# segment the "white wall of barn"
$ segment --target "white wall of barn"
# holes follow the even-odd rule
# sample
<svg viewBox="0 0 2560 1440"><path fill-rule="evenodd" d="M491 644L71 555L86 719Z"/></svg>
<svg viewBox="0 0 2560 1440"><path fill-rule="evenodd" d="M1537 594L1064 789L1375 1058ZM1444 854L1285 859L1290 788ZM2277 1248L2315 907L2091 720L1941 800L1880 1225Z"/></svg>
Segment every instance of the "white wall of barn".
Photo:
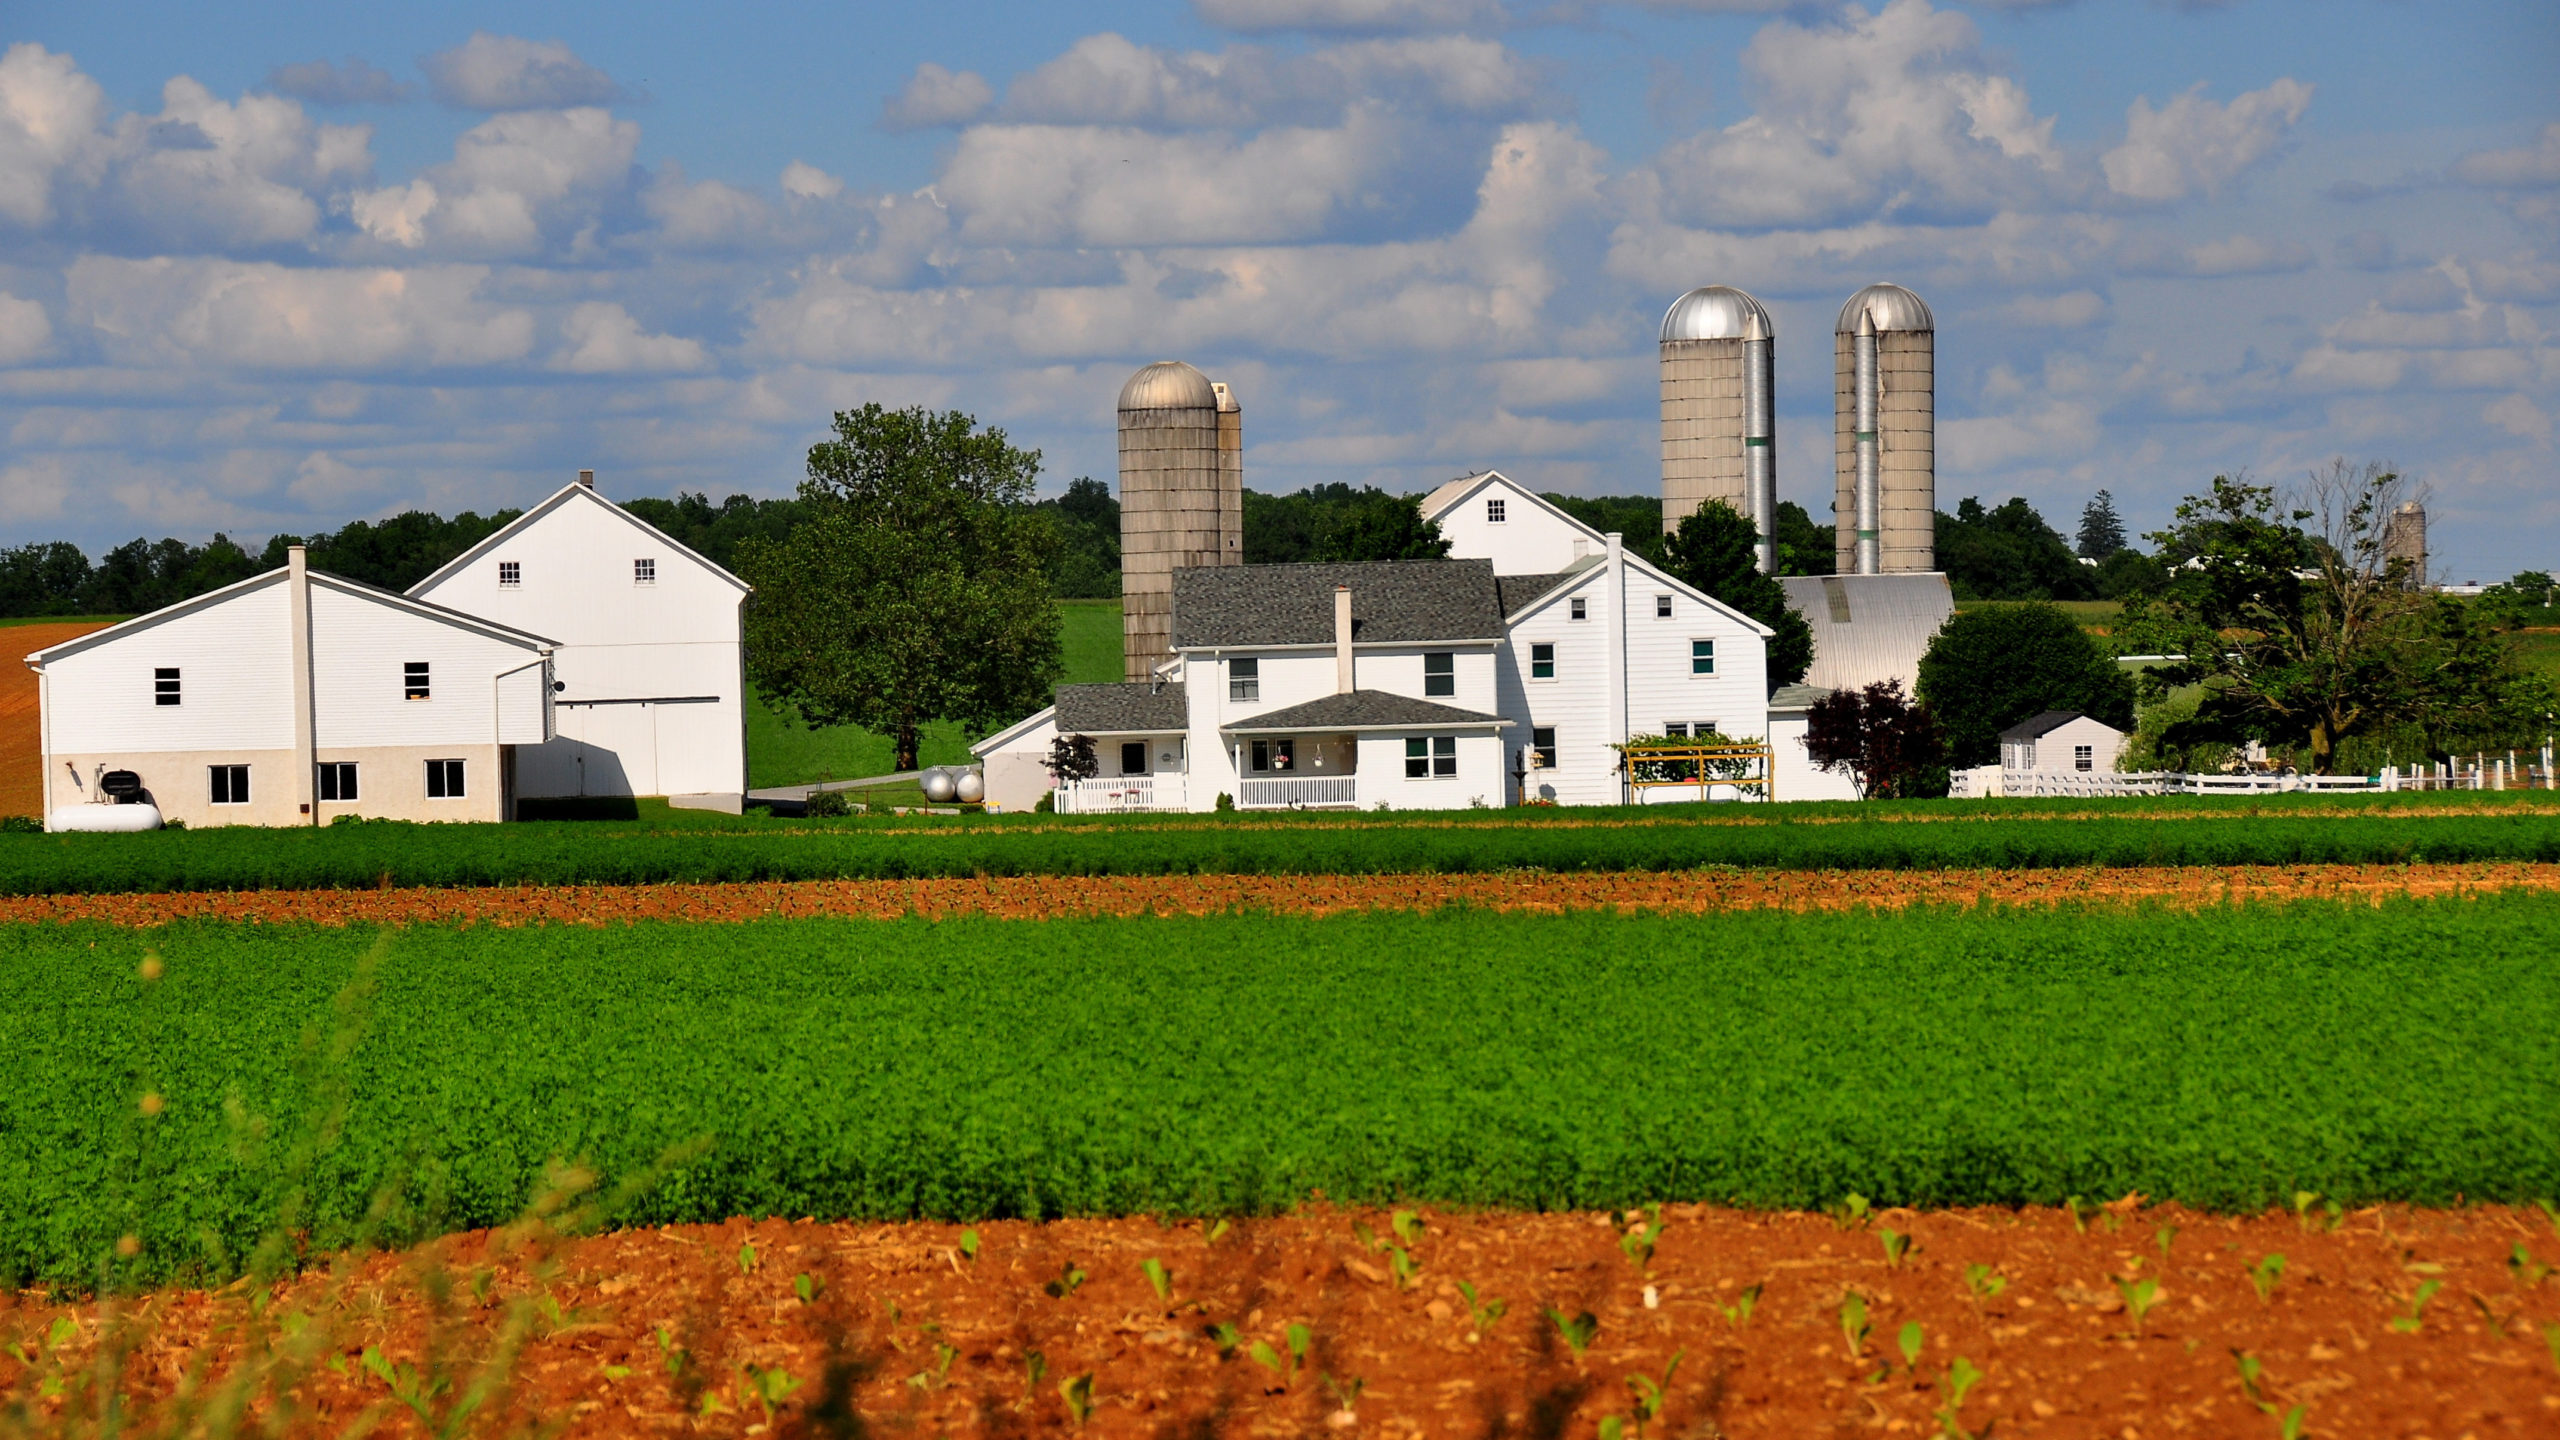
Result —
<svg viewBox="0 0 2560 1440"><path fill-rule="evenodd" d="M292 709L289 598L281 571L270 581L208 606L136 628L47 665L44 677L49 748L59 753L291 750L295 736ZM154 670L163 666L180 670L181 704L163 707L155 703Z"/></svg>
<svg viewBox="0 0 2560 1440"><path fill-rule="evenodd" d="M1547 574L1565 571L1580 561L1601 552L1602 542L1591 530L1556 511L1527 488L1496 474L1439 512L1437 519L1442 536L1452 542L1451 557L1490 559L1497 575ZM1503 520L1492 521L1489 502L1500 502Z"/></svg>
<svg viewBox="0 0 2560 1440"><path fill-rule="evenodd" d="M536 650L315 578L311 586L314 743L318 750L357 746L415 746L492 742L499 726L498 676L539 658ZM407 664L427 663L430 691L426 699L406 698Z"/></svg>

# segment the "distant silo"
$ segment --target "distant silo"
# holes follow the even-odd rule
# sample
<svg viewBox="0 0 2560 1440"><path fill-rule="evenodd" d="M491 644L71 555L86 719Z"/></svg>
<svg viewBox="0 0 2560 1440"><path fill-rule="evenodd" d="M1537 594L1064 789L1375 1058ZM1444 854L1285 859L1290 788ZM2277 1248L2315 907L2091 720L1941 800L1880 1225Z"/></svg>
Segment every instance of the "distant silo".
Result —
<svg viewBox="0 0 2560 1440"><path fill-rule="evenodd" d="M1746 293L1728 286L1707 286L1685 293L1667 310L1660 332L1663 521L1666 534L1708 500L1721 500L1754 522L1760 536L1761 568L1770 569L1775 500L1773 428L1774 325L1764 306Z"/></svg>
<svg viewBox="0 0 2560 1440"><path fill-rule="evenodd" d="M2385 565L2402 565L2402 583L2414 588L2427 584L2427 558L2426 513L2416 502L2405 502L2386 518L2383 542Z"/></svg>
<svg viewBox="0 0 2560 1440"><path fill-rule="evenodd" d="M1118 397L1125 680L1147 681L1158 663L1170 658L1172 576L1175 569L1241 563L1241 410L1222 412L1220 391L1198 370L1179 361L1161 361L1136 371Z"/></svg>
<svg viewBox="0 0 2560 1440"><path fill-rule="evenodd" d="M1926 304L1914 293L1897 285L1875 284L1855 294L1842 309L1835 331L1835 462L1836 564L1842 574L1934 571L1934 320ZM1867 513L1861 517L1861 471L1868 475Z"/></svg>

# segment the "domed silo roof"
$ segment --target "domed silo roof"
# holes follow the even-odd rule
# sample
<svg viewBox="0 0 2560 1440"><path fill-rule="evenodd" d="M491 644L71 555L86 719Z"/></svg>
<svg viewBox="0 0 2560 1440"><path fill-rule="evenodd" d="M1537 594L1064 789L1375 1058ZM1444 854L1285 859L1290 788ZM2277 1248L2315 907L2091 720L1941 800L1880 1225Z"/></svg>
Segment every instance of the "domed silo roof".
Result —
<svg viewBox="0 0 2560 1440"><path fill-rule="evenodd" d="M1214 411L1218 406L1218 397L1209 379L1200 371L1184 362L1168 360L1147 365L1133 374L1119 394L1117 407L1120 411L1200 408Z"/></svg>
<svg viewBox="0 0 2560 1440"><path fill-rule="evenodd" d="M1748 315L1758 314L1764 333L1774 337L1774 323L1765 308L1753 296L1732 287L1716 285L1692 289L1674 301L1663 318L1660 335L1661 343L1743 338Z"/></svg>
<svg viewBox="0 0 2560 1440"><path fill-rule="evenodd" d="M1845 335L1856 333L1858 312L1862 309L1871 310L1877 331L1934 332L1934 318L1928 306L1913 292L1898 285L1879 283L1868 286L1850 297L1840 313L1835 333Z"/></svg>

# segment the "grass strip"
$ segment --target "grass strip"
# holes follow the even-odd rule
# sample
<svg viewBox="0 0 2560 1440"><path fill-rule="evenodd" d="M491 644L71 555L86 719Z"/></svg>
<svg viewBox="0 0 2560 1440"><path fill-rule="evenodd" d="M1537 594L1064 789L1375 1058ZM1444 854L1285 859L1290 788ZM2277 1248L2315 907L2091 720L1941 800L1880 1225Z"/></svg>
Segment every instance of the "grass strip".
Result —
<svg viewBox="0 0 2560 1440"><path fill-rule="evenodd" d="M385 1187L405 1198L397 1233L493 1224L518 1214L555 1158L629 1176L687 1140L705 1144L621 1217L636 1224L758 1215L876 1218L1267 1211L1310 1195L1539 1208L1682 1200L1802 1208L1854 1191L1888 1204L2026 1203L2137 1192L2208 1207L2259 1208L2309 1188L2353 1202L2560 1195L2559 898L2507 894L2476 900L2238 906L2204 911L1944 908L1875 915L1386 914L1053 922L800 920L713 927L339 929L191 923L145 934L93 924L1 929L0 1281L91 1282L118 1235L139 1235L149 1275L220 1274L283 1212L320 1247L346 1239Z"/></svg>

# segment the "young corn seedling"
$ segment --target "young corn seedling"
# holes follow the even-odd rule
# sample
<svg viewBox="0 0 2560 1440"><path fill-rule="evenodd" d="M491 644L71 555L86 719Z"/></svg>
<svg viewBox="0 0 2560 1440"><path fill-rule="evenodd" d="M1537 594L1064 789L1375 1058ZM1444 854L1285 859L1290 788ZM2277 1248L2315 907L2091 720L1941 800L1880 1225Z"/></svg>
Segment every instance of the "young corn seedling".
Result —
<svg viewBox="0 0 2560 1440"><path fill-rule="evenodd" d="M1977 1263L1968 1266L1965 1273L1965 1283L1977 1302L1998 1296L2005 1291L2009 1280L1987 1264Z"/></svg>
<svg viewBox="0 0 2560 1440"><path fill-rule="evenodd" d="M981 1242L978 1232L973 1228L964 1228L959 1236L958 1251L963 1259L973 1264L980 1252Z"/></svg>
<svg viewBox="0 0 2560 1440"><path fill-rule="evenodd" d="M2442 1286L2442 1281L2430 1279L2420 1283L2409 1301L2407 1313L2389 1321L2390 1328L2396 1332L2407 1334L2417 1334L2423 1326L2423 1310Z"/></svg>
<svg viewBox="0 0 2560 1440"><path fill-rule="evenodd" d="M1472 1283L1460 1281L1456 1287L1469 1306L1471 1327L1478 1334L1486 1332L1503 1317L1507 1309L1507 1302L1497 1297L1481 1296Z"/></svg>
<svg viewBox="0 0 2560 1440"><path fill-rule="evenodd" d="M2297 1216L2298 1228L2304 1233L2312 1233L2314 1227L2313 1208L2321 1198L2319 1192L2308 1190L2297 1190L2293 1197L2293 1207Z"/></svg>
<svg viewBox="0 0 2560 1440"><path fill-rule="evenodd" d="M1853 1225L1865 1226L1870 1220L1870 1201L1864 1196L1853 1192L1826 1209L1838 1229L1845 1230Z"/></svg>
<svg viewBox="0 0 2560 1440"><path fill-rule="evenodd" d="M1959 1356L1953 1361L1947 1373L1945 1390L1946 1402L1937 1413L1943 1440L1976 1440L1975 1434L1963 1428L1960 1422L1960 1411L1967 1395L1981 1380L1985 1374L1964 1357Z"/></svg>
<svg viewBox="0 0 2560 1440"><path fill-rule="evenodd" d="M1172 1275L1159 1259L1151 1257L1141 1263L1142 1272L1161 1302L1169 1304L1172 1292Z"/></svg>
<svg viewBox="0 0 2560 1440"><path fill-rule="evenodd" d="M1916 1361L1925 1343L1925 1332L1923 1326L1916 1321L1906 1321L1897 1334L1897 1349L1902 1357L1906 1375L1916 1374Z"/></svg>
<svg viewBox="0 0 2560 1440"><path fill-rule="evenodd" d="M1839 1308L1840 1327L1848 1346L1849 1356L1854 1362L1862 1357L1864 1344L1870 1332L1866 1302L1863 1296L1853 1290L1845 1293Z"/></svg>
<svg viewBox="0 0 2560 1440"><path fill-rule="evenodd" d="M1046 1372L1047 1362L1043 1352L1029 1349L1023 1356L1027 1374L1026 1387L1022 1398L1016 1405L1016 1410L1027 1412L1034 1401L1038 1388Z"/></svg>
<svg viewBox="0 0 2560 1440"><path fill-rule="evenodd" d="M2278 1253L2265 1256L2247 1272L2253 1286L2263 1303L2269 1301L2279 1282L2286 1264L2284 1255Z"/></svg>
<svg viewBox="0 0 2560 1440"><path fill-rule="evenodd" d="M2075 1194L2066 1197L2065 1206L2074 1224L2076 1232L2085 1234L2090 1220L2103 1212L2103 1206L2096 1203L2084 1201L2082 1197Z"/></svg>
<svg viewBox="0 0 2560 1440"><path fill-rule="evenodd" d="M2306 1427L2307 1405L2295 1404L2283 1418L2280 1431L2282 1440L2309 1440Z"/></svg>
<svg viewBox="0 0 2560 1440"><path fill-rule="evenodd" d="M742 1245L737 1258L738 1268L742 1274L753 1274L760 1265L758 1251L751 1240Z"/></svg>
<svg viewBox="0 0 2560 1440"><path fill-rule="evenodd" d="M1559 1309L1551 1307L1543 1311L1568 1346L1574 1357L1579 1361L1598 1334L1599 1323L1596 1315L1586 1311L1569 1318Z"/></svg>
<svg viewBox="0 0 2560 1440"><path fill-rule="evenodd" d="M2155 1244L2162 1263L2167 1261L2174 1241L2179 1232L2179 1227L2172 1225L2162 1225L2155 1232Z"/></svg>
<svg viewBox="0 0 2560 1440"><path fill-rule="evenodd" d="M1400 1245L1390 1245L1387 1252L1390 1271L1397 1289L1409 1289L1421 1267L1408 1249Z"/></svg>
<svg viewBox="0 0 2560 1440"><path fill-rule="evenodd" d="M1233 1229L1230 1219L1220 1218L1206 1228L1204 1235L1204 1245L1213 1246Z"/></svg>
<svg viewBox="0 0 2560 1440"><path fill-rule="evenodd" d="M1241 1341L1241 1336L1236 1326L1230 1323L1220 1323L1206 1327L1204 1335L1211 1341L1221 1362L1231 1360Z"/></svg>
<svg viewBox="0 0 2560 1440"><path fill-rule="evenodd" d="M2549 1199L2540 1199L2535 1202L2550 1224L2556 1236L2560 1236L2560 1205Z"/></svg>
<svg viewBox="0 0 2560 1440"><path fill-rule="evenodd" d="M1763 1292L1763 1284L1756 1283L1740 1291L1734 1302L1720 1308L1730 1327L1737 1329L1747 1325Z"/></svg>
<svg viewBox="0 0 2560 1440"><path fill-rule="evenodd" d="M1075 1424L1081 1427L1089 1420L1094 1404L1092 1373L1086 1373L1064 1380L1056 1387Z"/></svg>
<svg viewBox="0 0 2560 1440"><path fill-rule="evenodd" d="M1053 1298L1064 1298L1074 1293L1086 1280L1088 1272L1070 1263L1065 1265L1059 1278L1046 1282L1042 1287L1045 1294Z"/></svg>
<svg viewBox="0 0 2560 1440"><path fill-rule="evenodd" d="M1626 1382L1634 1393L1635 1429L1637 1440L1642 1440L1646 1423L1658 1420L1667 1402L1669 1390L1686 1350L1677 1350L1672 1356L1659 1380L1639 1373L1628 1377Z"/></svg>
<svg viewBox="0 0 2560 1440"><path fill-rule="evenodd" d="M810 1273L803 1272L795 1275L793 1282L794 1293L804 1306L814 1304L816 1298L823 1288L823 1281Z"/></svg>
<svg viewBox="0 0 2560 1440"><path fill-rule="evenodd" d="M1415 1210L1399 1210L1391 1214L1391 1229L1408 1249L1418 1249L1426 1224Z"/></svg>
<svg viewBox="0 0 2560 1440"><path fill-rule="evenodd" d="M1897 1268L1912 1248L1912 1236L1887 1227L1879 1230L1878 1235L1889 1268Z"/></svg>
<svg viewBox="0 0 2560 1440"><path fill-rule="evenodd" d="M2523 1242L2513 1244L2507 1264L2516 1284L2525 1288L2537 1287L2553 1272L2553 1267L2534 1261Z"/></svg>
<svg viewBox="0 0 2560 1440"><path fill-rule="evenodd" d="M946 1384L949 1369L959 1353L958 1349L946 1343L936 1342L935 1349L936 1362L931 1368L913 1374L907 1382L911 1388L922 1391L940 1388Z"/></svg>
<svg viewBox="0 0 2560 1440"><path fill-rule="evenodd" d="M2544 1323L2541 1327L2543 1336L2550 1351L2555 1369L2560 1369L2560 1322Z"/></svg>
<svg viewBox="0 0 2560 1440"><path fill-rule="evenodd" d="M1320 1374L1320 1380L1324 1388L1334 1398L1338 1414L1355 1414L1358 1400L1365 1387L1365 1380L1359 1377L1349 1377L1343 1380L1338 1380L1329 1374Z"/></svg>
<svg viewBox="0 0 2560 1440"><path fill-rule="evenodd" d="M1303 1361L1311 1343L1311 1331L1305 1325L1289 1325L1285 1332L1287 1355L1286 1361L1265 1342L1255 1341L1249 1349L1249 1358L1281 1376L1284 1388L1293 1388L1295 1375Z"/></svg>
<svg viewBox="0 0 2560 1440"><path fill-rule="evenodd" d="M1657 1206L1651 1211L1650 1223L1640 1228L1626 1228L1619 1241L1622 1252L1643 1272L1648 1271L1658 1241L1664 1229L1661 1208Z"/></svg>
<svg viewBox="0 0 2560 1440"><path fill-rule="evenodd" d="M2117 1280L2115 1286L2134 1322L2134 1333L2137 1338L2141 1335L2147 1314L2160 1303L2162 1292L2157 1281L2149 1276L2133 1281Z"/></svg>
<svg viewBox="0 0 2560 1440"><path fill-rule="evenodd" d="M2241 1386L2248 1401L2263 1413L2272 1414L2275 1410L2274 1404L2264 1398L2260 1382L2264 1366L2258 1358L2242 1350L2234 1349L2232 1353L2239 1372Z"/></svg>

